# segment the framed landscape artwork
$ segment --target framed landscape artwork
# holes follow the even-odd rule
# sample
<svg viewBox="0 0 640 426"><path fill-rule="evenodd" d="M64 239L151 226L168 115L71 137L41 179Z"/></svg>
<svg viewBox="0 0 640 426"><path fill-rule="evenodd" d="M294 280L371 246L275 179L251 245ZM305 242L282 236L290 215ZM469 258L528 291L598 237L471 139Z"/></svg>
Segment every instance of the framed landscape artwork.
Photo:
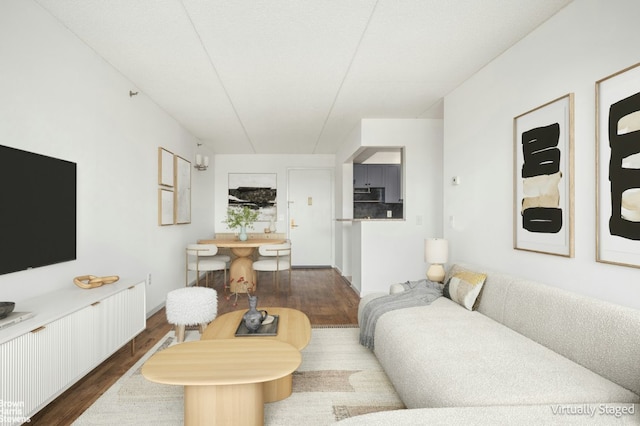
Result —
<svg viewBox="0 0 640 426"><path fill-rule="evenodd" d="M573 137L573 94L568 94L527 112L514 118L514 248L517 249L569 257L574 256Z"/></svg>
<svg viewBox="0 0 640 426"><path fill-rule="evenodd" d="M596 202L597 206L596 261L635 267L640 267L640 63L596 82L596 157L597 181Z"/></svg>
<svg viewBox="0 0 640 426"><path fill-rule="evenodd" d="M277 174L273 173L229 173L228 182L228 207L234 209L241 208L245 206L258 211L259 215L257 221L269 221L276 218L277 210L276 199L277 201Z"/></svg>

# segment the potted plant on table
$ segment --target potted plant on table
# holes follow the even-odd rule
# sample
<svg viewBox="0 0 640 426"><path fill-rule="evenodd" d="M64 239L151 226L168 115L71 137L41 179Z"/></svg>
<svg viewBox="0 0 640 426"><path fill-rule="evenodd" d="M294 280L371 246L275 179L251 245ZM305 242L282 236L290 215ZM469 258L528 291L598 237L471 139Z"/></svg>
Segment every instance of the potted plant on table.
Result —
<svg viewBox="0 0 640 426"><path fill-rule="evenodd" d="M239 208L228 208L226 221L228 228L233 229L240 228L239 238L242 242L248 239L246 232L247 228L253 229L253 223L258 219L258 212L246 206Z"/></svg>

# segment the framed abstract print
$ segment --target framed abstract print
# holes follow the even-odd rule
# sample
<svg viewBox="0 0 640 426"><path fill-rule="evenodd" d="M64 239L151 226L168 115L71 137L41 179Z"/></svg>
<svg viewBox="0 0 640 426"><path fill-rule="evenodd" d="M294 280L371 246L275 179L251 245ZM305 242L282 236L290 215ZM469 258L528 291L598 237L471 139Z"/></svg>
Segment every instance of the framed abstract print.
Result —
<svg viewBox="0 0 640 426"><path fill-rule="evenodd" d="M574 236L573 129L574 125L573 108L574 101L573 94L568 94L527 112L514 118L514 248L517 249L568 257L574 257Z"/></svg>
<svg viewBox="0 0 640 426"><path fill-rule="evenodd" d="M258 211L258 222L269 221L277 217L277 174L273 173L229 173L228 178L228 208L235 209L241 209L244 205Z"/></svg>
<svg viewBox="0 0 640 426"><path fill-rule="evenodd" d="M640 64L635 65L596 82L596 158L597 182L596 201L597 205L596 260L600 262L636 267L640 267Z"/></svg>
<svg viewBox="0 0 640 426"><path fill-rule="evenodd" d="M173 206L174 200L174 194L172 190L160 188L158 190L158 223L160 226L173 225L174 221L174 210Z"/></svg>
<svg viewBox="0 0 640 426"><path fill-rule="evenodd" d="M174 168L175 172L174 210L174 222L177 224L187 224L191 222L191 163L185 159L175 154L175 164Z"/></svg>
<svg viewBox="0 0 640 426"><path fill-rule="evenodd" d="M172 188L174 185L174 154L171 152L159 146L158 151L158 183L160 186Z"/></svg>

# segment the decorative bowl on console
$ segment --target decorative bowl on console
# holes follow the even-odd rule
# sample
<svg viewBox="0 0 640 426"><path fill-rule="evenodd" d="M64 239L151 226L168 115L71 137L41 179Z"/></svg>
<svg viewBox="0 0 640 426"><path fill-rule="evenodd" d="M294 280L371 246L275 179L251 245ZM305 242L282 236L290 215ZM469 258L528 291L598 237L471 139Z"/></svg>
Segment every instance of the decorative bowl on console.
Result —
<svg viewBox="0 0 640 426"><path fill-rule="evenodd" d="M0 302L0 319L4 318L14 310L15 306L15 302Z"/></svg>

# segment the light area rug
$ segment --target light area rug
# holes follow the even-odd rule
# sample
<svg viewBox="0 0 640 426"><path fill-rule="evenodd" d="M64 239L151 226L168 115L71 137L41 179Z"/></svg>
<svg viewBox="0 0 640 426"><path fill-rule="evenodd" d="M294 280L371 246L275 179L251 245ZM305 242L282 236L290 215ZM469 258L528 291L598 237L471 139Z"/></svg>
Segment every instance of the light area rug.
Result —
<svg viewBox="0 0 640 426"><path fill-rule="evenodd" d="M313 328L311 342L302 352L302 363L293 376L293 394L285 400L264 404L265 425L300 425L311 426L332 424L339 420L366 413L405 408L374 355L358 343L359 328ZM174 333L170 332L163 338L72 424L77 425L183 425L183 387L157 384L145 379L140 372L142 365L153 353L174 344ZM198 331L187 331L186 341L199 339Z"/></svg>

